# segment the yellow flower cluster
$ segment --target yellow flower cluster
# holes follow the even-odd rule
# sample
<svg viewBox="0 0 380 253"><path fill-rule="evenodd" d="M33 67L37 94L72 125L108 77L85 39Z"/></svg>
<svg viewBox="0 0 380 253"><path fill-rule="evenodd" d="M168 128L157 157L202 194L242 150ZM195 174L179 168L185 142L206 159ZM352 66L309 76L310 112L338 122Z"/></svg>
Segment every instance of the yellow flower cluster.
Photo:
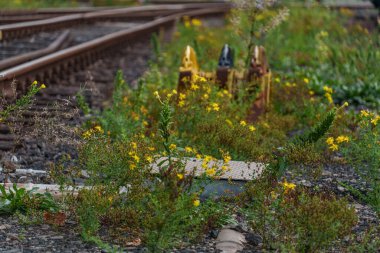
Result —
<svg viewBox="0 0 380 253"><path fill-rule="evenodd" d="M140 157L137 154L137 143L135 142L131 142L131 144L130 144L132 149L133 150L128 153L128 154L132 159L132 161L130 163L130 169L133 170L135 169L137 165L140 161Z"/></svg>
<svg viewBox="0 0 380 253"><path fill-rule="evenodd" d="M223 159L224 163L229 163L231 160L232 159L230 155L229 154L225 154L224 156L223 154Z"/></svg>
<svg viewBox="0 0 380 253"><path fill-rule="evenodd" d="M206 111L208 112L215 111L219 111L220 109L219 104L217 103L211 103L210 105L206 107Z"/></svg>
<svg viewBox="0 0 380 253"><path fill-rule="evenodd" d="M323 89L325 92L325 96L326 98L330 104L333 104L333 100L332 96L333 90L331 87L325 86L324 85Z"/></svg>
<svg viewBox="0 0 380 253"><path fill-rule="evenodd" d="M286 194L287 193L290 191L294 190L296 187L297 186L293 183L290 183L285 180L282 184L282 185Z"/></svg>
<svg viewBox="0 0 380 253"><path fill-rule="evenodd" d="M340 144L344 142L348 143L350 140L348 136L340 135L342 136L338 136L335 140L334 137L330 137L326 139L326 143L328 144L330 150L335 151L337 151L339 148L338 144Z"/></svg>
<svg viewBox="0 0 380 253"><path fill-rule="evenodd" d="M190 17L186 16L184 16L183 19L184 19L184 23L185 27L190 28L188 27L195 26L193 27L198 27L202 26L202 21L199 19L195 19L197 18L190 19Z"/></svg>
<svg viewBox="0 0 380 253"><path fill-rule="evenodd" d="M196 74L194 75L193 76L192 83L203 83L207 81L206 78L203 77Z"/></svg>
<svg viewBox="0 0 380 253"><path fill-rule="evenodd" d="M361 110L360 115L363 118L369 118L372 125L373 124L374 126L378 126L377 125L380 120L380 115L376 115L373 113L367 110Z"/></svg>
<svg viewBox="0 0 380 253"><path fill-rule="evenodd" d="M295 83L286 82L285 85L287 87L295 87L298 85Z"/></svg>
<svg viewBox="0 0 380 253"><path fill-rule="evenodd" d="M212 177L216 175L217 171L216 167L215 169L216 163L212 166L210 168L210 164L208 164L212 161L216 162L216 159L214 157L207 155L205 155L202 162L202 168L204 169L207 176ZM200 158L201 158L201 156L199 154L195 157Z"/></svg>
<svg viewBox="0 0 380 253"><path fill-rule="evenodd" d="M193 83L192 82L190 89L194 91L198 90L199 88L199 86L197 84Z"/></svg>
<svg viewBox="0 0 380 253"><path fill-rule="evenodd" d="M178 105L179 107L183 107L185 104L186 94L182 93L180 93L179 96L179 100Z"/></svg>
<svg viewBox="0 0 380 253"><path fill-rule="evenodd" d="M371 123L375 126L377 125L378 121L380 121L380 116L378 115L375 116L375 117L371 119Z"/></svg>
<svg viewBox="0 0 380 253"><path fill-rule="evenodd" d="M82 134L83 138L86 139L90 138L92 135L97 133L102 134L104 133L104 131L101 126L98 125L86 131Z"/></svg>
<svg viewBox="0 0 380 253"><path fill-rule="evenodd" d="M256 131L256 128L252 125L248 125L248 129L252 132ZM244 127L247 126L247 122L243 120L241 122L240 120L240 125Z"/></svg>
<svg viewBox="0 0 380 253"><path fill-rule="evenodd" d="M196 150L192 148L187 146L186 148L185 146L185 151L188 153L196 153Z"/></svg>

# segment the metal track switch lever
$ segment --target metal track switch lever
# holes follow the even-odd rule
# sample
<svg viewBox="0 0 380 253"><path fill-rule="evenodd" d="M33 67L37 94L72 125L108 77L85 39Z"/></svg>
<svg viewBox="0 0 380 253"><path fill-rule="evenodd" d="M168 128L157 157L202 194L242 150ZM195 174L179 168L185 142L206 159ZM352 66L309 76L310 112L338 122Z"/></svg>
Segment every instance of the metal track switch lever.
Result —
<svg viewBox="0 0 380 253"><path fill-rule="evenodd" d="M196 54L194 50L191 46L188 45L185 50L182 59L182 64L180 68L179 78L178 83L178 93L184 92L188 87L187 87L193 79L194 76L198 74L199 69Z"/></svg>

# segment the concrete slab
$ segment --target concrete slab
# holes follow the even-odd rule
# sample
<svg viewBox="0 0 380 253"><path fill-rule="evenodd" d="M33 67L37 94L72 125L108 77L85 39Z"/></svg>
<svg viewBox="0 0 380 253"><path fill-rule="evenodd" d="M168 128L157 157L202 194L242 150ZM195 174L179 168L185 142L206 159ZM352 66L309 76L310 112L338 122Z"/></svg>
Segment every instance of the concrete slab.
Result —
<svg viewBox="0 0 380 253"><path fill-rule="evenodd" d="M224 180L243 181L249 181L261 175L266 165L262 163L249 162L239 161L231 161L226 164L228 168L218 179ZM188 174L192 174L195 170L195 176L199 176L205 173L205 169L202 167L203 159L192 158L187 156L180 161L184 164L187 175ZM158 172L159 168L158 164L162 163L161 166L164 166L168 164L168 162L164 160L168 157L162 157L157 160L152 166L153 168L153 172ZM208 163L209 167L217 166L220 170L224 164L222 160L218 160L216 161L211 161ZM173 158L172 157L173 161L178 161L178 158Z"/></svg>

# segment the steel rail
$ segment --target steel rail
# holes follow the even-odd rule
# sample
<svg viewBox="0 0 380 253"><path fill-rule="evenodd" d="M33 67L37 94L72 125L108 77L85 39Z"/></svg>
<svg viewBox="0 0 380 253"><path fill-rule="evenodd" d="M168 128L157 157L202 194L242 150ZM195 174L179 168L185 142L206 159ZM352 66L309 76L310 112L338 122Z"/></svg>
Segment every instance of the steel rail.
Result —
<svg viewBox="0 0 380 253"><path fill-rule="evenodd" d="M79 7L57 8L49 8L27 9L1 9L0 12L0 16L10 16L31 15L39 15L37 14L46 15L66 15L71 14L84 13L110 9L120 8L120 6L110 6L108 7Z"/></svg>
<svg viewBox="0 0 380 253"><path fill-rule="evenodd" d="M122 19L135 17L139 15L145 15L152 18L158 15L169 15L175 13L206 8L212 8L227 7L230 5L226 3L203 3L201 4L182 4L160 5L141 6L118 9L105 10L87 13L74 14L41 20L4 25L0 26L0 41L23 36L43 30L61 28L84 22L93 22L101 19L118 18L122 18Z"/></svg>
<svg viewBox="0 0 380 253"><path fill-rule="evenodd" d="M1 13L0 15L0 25L15 23L26 22L34 21L39 20L55 17L59 15L49 14L45 14L47 15L41 14L31 15L13 16L1 16Z"/></svg>
<svg viewBox="0 0 380 253"><path fill-rule="evenodd" d="M82 68L98 59L108 50L114 50L118 47L123 45L126 41L138 38L149 33L158 32L162 36L173 28L182 16L196 17L225 15L230 9L230 5L216 8L196 10L183 12L160 18L132 28L110 34L82 44L58 51L54 53L20 65L4 71L0 72L0 92L6 97L11 95L13 91L10 84L14 78L18 80L17 90L23 93L29 85L31 81L36 80L45 82L52 78L57 78L67 73L71 70Z"/></svg>

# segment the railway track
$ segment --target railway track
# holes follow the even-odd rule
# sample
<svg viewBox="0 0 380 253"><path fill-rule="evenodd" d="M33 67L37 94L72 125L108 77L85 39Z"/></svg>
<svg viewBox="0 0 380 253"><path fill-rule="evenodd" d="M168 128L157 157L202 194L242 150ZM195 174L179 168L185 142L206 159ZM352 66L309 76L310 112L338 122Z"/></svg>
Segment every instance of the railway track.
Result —
<svg viewBox="0 0 380 253"><path fill-rule="evenodd" d="M111 9L115 9L118 7L79 7L75 8L54 8L32 9L24 9L16 10L18 9L11 10L13 9L8 9L0 10L0 25L10 24L22 22L36 21L55 17L67 15L93 12Z"/></svg>
<svg viewBox="0 0 380 253"><path fill-rule="evenodd" d="M26 52L28 54L45 49L55 43L58 48L52 53L18 64L0 71L0 89L3 95L9 99L13 99L14 89L21 93L25 92L34 80L45 83L48 87L36 95L35 103L20 114L10 119L12 126L0 125L0 150L12 152L19 160L18 164L25 168L44 169L48 167L48 162L57 162L65 154L69 154L75 158L76 152L61 141L59 145L50 137L43 137L44 133L35 130L47 125L63 126L60 134L64 133L64 125L79 125L82 118L76 110L77 105L74 99L80 91L92 108L102 108L105 101L111 96L113 79L117 70L122 69L128 82L132 83L146 70L148 60L151 54L150 47L150 35L155 32L162 40L169 39L177 24L183 16L203 18L221 18L231 7L227 4L199 5L191 4L189 5L169 5L157 7L162 11L152 10L152 6L140 10L140 15L135 22L120 21L117 17L129 12L125 10L115 10L87 13L92 22L80 22L74 25L68 23L56 30L47 29L33 36L50 37L47 43L40 45L37 49ZM26 39L21 37L0 42L12 47L16 46L18 41L20 48ZM35 183L49 183L49 179L45 177L31 180ZM30 182L21 177L11 179L12 182ZM9 62L9 56L1 56L0 64ZM25 52L20 55L16 52L11 56L18 58L25 56ZM150 16L145 22L141 22L141 15ZM113 22L109 21L108 17L112 17ZM61 39L65 36L70 40ZM24 28L29 29L29 23Z"/></svg>

